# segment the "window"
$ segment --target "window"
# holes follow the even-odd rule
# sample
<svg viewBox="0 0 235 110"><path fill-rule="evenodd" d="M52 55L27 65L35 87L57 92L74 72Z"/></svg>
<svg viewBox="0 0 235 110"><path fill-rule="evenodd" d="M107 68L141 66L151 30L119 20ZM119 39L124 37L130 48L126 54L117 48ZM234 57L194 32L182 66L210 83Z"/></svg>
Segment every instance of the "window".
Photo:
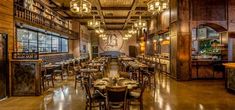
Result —
<svg viewBox="0 0 235 110"><path fill-rule="evenodd" d="M66 52L68 52L68 39L64 38L54 35L44 33L40 32L37 32L26 29L17 28L17 51L20 52L31 52L48 53Z"/></svg>
<svg viewBox="0 0 235 110"><path fill-rule="evenodd" d="M62 52L68 52L68 40L63 38L61 40L61 44Z"/></svg>
<svg viewBox="0 0 235 110"><path fill-rule="evenodd" d="M44 53L50 53L51 51L51 36L49 35L44 34L40 33L38 34L39 48L39 52Z"/></svg>
<svg viewBox="0 0 235 110"><path fill-rule="evenodd" d="M52 52L60 52L59 45L59 38L57 37L52 36Z"/></svg>
<svg viewBox="0 0 235 110"><path fill-rule="evenodd" d="M30 31L23 29L17 29L17 51L20 52L37 52L37 33L32 31Z"/></svg>

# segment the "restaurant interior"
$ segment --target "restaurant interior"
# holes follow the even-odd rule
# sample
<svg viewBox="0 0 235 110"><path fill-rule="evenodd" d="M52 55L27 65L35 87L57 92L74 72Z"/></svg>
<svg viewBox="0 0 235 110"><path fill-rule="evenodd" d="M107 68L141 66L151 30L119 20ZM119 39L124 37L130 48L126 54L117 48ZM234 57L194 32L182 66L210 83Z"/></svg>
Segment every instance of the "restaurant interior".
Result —
<svg viewBox="0 0 235 110"><path fill-rule="evenodd" d="M235 110L235 0L0 0L0 110L15 110L19 109L24 110Z"/></svg>

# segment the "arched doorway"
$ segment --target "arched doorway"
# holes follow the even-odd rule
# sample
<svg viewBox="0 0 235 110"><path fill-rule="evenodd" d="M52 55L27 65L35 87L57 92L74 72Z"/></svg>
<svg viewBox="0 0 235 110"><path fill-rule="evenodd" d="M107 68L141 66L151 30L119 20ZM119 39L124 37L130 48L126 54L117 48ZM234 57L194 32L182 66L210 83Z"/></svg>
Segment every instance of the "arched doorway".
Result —
<svg viewBox="0 0 235 110"><path fill-rule="evenodd" d="M208 23L204 24L202 24L193 29L192 30L192 73L191 75L192 79L207 79L222 78L224 75L224 69L222 65L223 61L227 61L228 59L228 40L227 34L224 34L227 30L223 27L216 24Z"/></svg>

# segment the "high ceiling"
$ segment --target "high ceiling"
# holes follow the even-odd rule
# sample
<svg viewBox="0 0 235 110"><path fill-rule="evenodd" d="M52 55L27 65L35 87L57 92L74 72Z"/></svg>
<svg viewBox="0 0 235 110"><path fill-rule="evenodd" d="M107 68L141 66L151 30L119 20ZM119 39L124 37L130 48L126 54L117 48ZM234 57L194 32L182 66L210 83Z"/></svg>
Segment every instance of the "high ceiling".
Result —
<svg viewBox="0 0 235 110"><path fill-rule="evenodd" d="M50 0L52 5L53 4L57 6L52 9L60 13L68 19L72 19L77 20L83 25L87 25L87 21L92 19L92 15L95 15L97 19L103 22L102 27L108 30L122 30L130 28L132 26L133 22L139 19L139 15L143 15L142 19L144 19L149 20L151 16L151 13L147 12L147 2L150 0L87 0L91 2L92 6L92 13L88 15L86 15L80 16L71 12L69 8L69 4L71 0Z"/></svg>

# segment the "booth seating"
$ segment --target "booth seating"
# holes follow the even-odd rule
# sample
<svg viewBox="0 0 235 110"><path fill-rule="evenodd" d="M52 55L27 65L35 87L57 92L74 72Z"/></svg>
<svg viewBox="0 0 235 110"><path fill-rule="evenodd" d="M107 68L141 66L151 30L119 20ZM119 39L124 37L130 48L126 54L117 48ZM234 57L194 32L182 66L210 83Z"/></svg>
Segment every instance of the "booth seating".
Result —
<svg viewBox="0 0 235 110"><path fill-rule="evenodd" d="M50 63L54 64L54 63L63 61L71 59L72 59L75 57L71 54L60 54L58 55L52 55L44 56L40 56L40 60L41 58L43 60L43 64L47 64Z"/></svg>

